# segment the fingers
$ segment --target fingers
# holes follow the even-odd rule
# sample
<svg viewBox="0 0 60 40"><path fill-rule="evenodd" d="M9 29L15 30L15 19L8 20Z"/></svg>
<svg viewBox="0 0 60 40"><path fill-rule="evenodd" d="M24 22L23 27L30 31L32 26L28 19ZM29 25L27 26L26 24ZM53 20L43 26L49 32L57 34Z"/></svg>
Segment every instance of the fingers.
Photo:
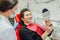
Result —
<svg viewBox="0 0 60 40"><path fill-rule="evenodd" d="M52 22L49 20L45 20L45 24L48 26L52 26Z"/></svg>
<svg viewBox="0 0 60 40"><path fill-rule="evenodd" d="M47 31L48 30L52 30L52 26L46 26Z"/></svg>

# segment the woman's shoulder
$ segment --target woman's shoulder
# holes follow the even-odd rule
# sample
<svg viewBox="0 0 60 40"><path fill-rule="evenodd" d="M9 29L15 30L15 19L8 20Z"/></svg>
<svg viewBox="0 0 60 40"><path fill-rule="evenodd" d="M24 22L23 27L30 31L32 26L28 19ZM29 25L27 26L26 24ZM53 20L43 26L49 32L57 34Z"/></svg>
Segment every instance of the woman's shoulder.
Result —
<svg viewBox="0 0 60 40"><path fill-rule="evenodd" d="M36 28L42 28L40 29L46 30L45 26L41 25L37 23L32 23L36 26L38 27Z"/></svg>
<svg viewBox="0 0 60 40"><path fill-rule="evenodd" d="M19 30L24 32L27 31L27 27L24 26Z"/></svg>
<svg viewBox="0 0 60 40"><path fill-rule="evenodd" d="M23 27L19 30L21 31L25 31L26 29L27 28Z"/></svg>

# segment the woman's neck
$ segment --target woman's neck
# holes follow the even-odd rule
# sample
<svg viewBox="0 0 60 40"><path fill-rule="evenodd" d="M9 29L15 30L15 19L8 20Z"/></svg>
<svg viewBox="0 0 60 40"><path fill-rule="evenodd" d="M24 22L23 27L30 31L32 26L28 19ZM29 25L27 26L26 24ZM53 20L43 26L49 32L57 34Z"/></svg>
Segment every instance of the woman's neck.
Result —
<svg viewBox="0 0 60 40"><path fill-rule="evenodd" d="M24 22L25 25L29 25L31 23L28 22Z"/></svg>

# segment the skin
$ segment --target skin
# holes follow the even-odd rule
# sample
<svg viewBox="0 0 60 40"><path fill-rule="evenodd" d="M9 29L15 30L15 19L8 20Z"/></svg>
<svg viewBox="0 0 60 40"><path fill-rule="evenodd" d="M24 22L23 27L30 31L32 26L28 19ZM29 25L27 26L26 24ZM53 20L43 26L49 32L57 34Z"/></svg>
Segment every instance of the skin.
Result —
<svg viewBox="0 0 60 40"><path fill-rule="evenodd" d="M45 39L52 30L52 24L51 26L52 22L49 20L45 20L45 22L47 25L46 24L46 29L45 33L41 36L43 40L45 40ZM30 11L26 11L25 13L24 11L24 18L21 18L24 22L27 26L28 25L32 22L32 16Z"/></svg>
<svg viewBox="0 0 60 40"><path fill-rule="evenodd" d="M13 14L17 8L17 3L13 8L8 10L9 11L1 12L0 10L0 15L2 15L9 19L11 14Z"/></svg>
<svg viewBox="0 0 60 40"><path fill-rule="evenodd" d="M31 12L27 11L25 12L24 13L24 18L20 18L23 20L26 25L27 25L32 22L32 16Z"/></svg>

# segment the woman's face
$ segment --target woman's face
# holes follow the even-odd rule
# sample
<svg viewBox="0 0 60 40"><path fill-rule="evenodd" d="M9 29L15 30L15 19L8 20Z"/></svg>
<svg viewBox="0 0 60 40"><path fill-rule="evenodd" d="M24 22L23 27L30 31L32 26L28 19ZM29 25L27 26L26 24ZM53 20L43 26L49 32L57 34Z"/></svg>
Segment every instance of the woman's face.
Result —
<svg viewBox="0 0 60 40"><path fill-rule="evenodd" d="M26 11L25 13L24 11L24 16L23 21L27 23L28 23L32 22L32 15L30 11Z"/></svg>
<svg viewBox="0 0 60 40"><path fill-rule="evenodd" d="M11 9L10 14L10 18L14 18L15 14L16 9L17 10L18 5L17 3L14 7L14 8Z"/></svg>
<svg viewBox="0 0 60 40"><path fill-rule="evenodd" d="M12 13L10 14L12 14L17 10L18 6L18 5L17 3L11 11Z"/></svg>

